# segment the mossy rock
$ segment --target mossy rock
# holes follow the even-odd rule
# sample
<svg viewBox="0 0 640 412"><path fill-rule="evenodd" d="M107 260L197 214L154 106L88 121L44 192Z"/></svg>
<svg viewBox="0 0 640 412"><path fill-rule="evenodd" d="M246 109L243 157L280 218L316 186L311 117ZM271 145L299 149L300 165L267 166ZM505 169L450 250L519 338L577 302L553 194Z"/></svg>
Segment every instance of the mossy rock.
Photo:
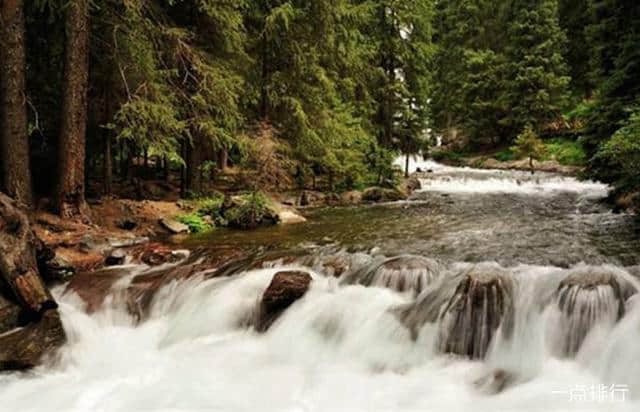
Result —
<svg viewBox="0 0 640 412"><path fill-rule="evenodd" d="M365 190L362 195L362 200L368 202L389 202L403 200L407 199L407 194L401 190L396 188L391 189L387 188L376 187L372 187Z"/></svg>
<svg viewBox="0 0 640 412"><path fill-rule="evenodd" d="M278 224L279 220L278 212L270 200L264 195L260 193L232 197L225 201L224 211L223 213L229 227L240 229L254 229L261 226Z"/></svg>

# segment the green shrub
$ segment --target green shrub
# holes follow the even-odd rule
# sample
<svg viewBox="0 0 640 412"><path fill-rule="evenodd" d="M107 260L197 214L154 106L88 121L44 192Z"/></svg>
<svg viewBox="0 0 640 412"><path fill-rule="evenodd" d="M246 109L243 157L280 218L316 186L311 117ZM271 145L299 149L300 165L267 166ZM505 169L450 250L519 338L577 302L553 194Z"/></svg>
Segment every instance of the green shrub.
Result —
<svg viewBox="0 0 640 412"><path fill-rule="evenodd" d="M587 156L582 146L579 142L561 138L555 138L545 142L547 154L544 159L555 159L561 164L565 165L580 166L586 164Z"/></svg>
<svg viewBox="0 0 640 412"><path fill-rule="evenodd" d="M214 228L213 226L206 222L200 214L196 213L189 214L185 214L176 216L175 219L179 222L184 224L189 227L190 231L193 233L199 233L208 231Z"/></svg>
<svg viewBox="0 0 640 412"><path fill-rule="evenodd" d="M198 214L203 215L209 215L213 217L219 214L222 208L224 201L224 194L217 192L212 195L212 196L204 198L198 200L196 205Z"/></svg>
<svg viewBox="0 0 640 412"><path fill-rule="evenodd" d="M463 153L447 151L436 151L432 152L432 158L437 161L447 161L445 160L458 162L463 158L464 154Z"/></svg>
<svg viewBox="0 0 640 412"><path fill-rule="evenodd" d="M503 150L494 154L493 158L499 161L504 162L514 160L516 159L516 156L514 152L509 148L504 150Z"/></svg>
<svg viewBox="0 0 640 412"><path fill-rule="evenodd" d="M274 224L278 222L278 216L274 211L270 201L262 192L255 192L250 194L236 197L231 200L231 206L224 211L224 217L227 221L229 226L242 229L251 229L266 224Z"/></svg>

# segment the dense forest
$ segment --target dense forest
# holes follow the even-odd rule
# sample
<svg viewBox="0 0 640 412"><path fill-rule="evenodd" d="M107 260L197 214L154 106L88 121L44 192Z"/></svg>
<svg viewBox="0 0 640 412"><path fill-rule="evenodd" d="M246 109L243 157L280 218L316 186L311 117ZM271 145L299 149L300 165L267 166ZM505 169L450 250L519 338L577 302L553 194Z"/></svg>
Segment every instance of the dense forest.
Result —
<svg viewBox="0 0 640 412"><path fill-rule="evenodd" d="M32 206L34 197L56 199L50 206L64 217L83 215L87 198L116 193L115 186L134 187L140 179L163 179L179 183L182 196L197 196L207 191L207 183L231 166L245 170L252 190L311 185L334 191L369 185L393 184L396 172L391 164L398 154L426 153L438 136L446 143L464 137L466 150L490 147L509 147L519 135L546 138L562 135L577 142L587 152L587 175L617 184L622 191L635 192L640 186L640 3L620 0L312 0L2 0L0 8L0 62L2 191Z"/></svg>

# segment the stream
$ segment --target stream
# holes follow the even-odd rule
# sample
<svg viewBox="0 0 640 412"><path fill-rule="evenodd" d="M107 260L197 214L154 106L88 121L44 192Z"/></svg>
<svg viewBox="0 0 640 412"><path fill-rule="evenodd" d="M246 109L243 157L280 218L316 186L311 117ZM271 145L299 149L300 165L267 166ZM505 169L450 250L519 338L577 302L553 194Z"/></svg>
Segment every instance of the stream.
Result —
<svg viewBox="0 0 640 412"><path fill-rule="evenodd" d="M168 282L154 293L143 319L132 315L121 295L113 292L97 311L89 314L79 295L62 287L54 289L69 341L55 357L33 371L0 375L0 396L8 410L86 411L195 410L236 411L640 411L640 224L634 216L612 213L604 201L609 189L606 185L550 174L448 167L431 161L412 161L411 170L421 169L422 188L404 202L308 210L306 224L263 228L250 232L219 230L187 239L183 246L192 253L183 261L157 268L129 264L115 269L125 274L112 287L114 291L125 289L134 276L161 270L169 273L222 250L244 249L261 257L225 272L223 276L209 276L214 267L182 280ZM253 321L262 295L276 272L286 269L305 270L314 278L304 297L293 303L264 334L256 331Z"/></svg>

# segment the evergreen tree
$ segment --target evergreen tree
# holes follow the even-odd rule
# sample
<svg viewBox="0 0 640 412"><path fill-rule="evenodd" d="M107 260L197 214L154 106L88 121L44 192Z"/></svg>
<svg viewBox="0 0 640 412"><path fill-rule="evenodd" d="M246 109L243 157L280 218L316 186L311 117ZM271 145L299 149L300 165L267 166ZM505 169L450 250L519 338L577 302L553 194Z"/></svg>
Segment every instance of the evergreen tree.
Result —
<svg viewBox="0 0 640 412"><path fill-rule="evenodd" d="M509 42L505 50L507 62L504 100L509 110L503 122L512 131L522 130L528 123L538 130L543 129L549 121L556 119L561 113L566 101L569 78L566 74L566 66L563 56L566 44L566 37L559 26L557 0L515 0L512 5L512 13L507 32Z"/></svg>

